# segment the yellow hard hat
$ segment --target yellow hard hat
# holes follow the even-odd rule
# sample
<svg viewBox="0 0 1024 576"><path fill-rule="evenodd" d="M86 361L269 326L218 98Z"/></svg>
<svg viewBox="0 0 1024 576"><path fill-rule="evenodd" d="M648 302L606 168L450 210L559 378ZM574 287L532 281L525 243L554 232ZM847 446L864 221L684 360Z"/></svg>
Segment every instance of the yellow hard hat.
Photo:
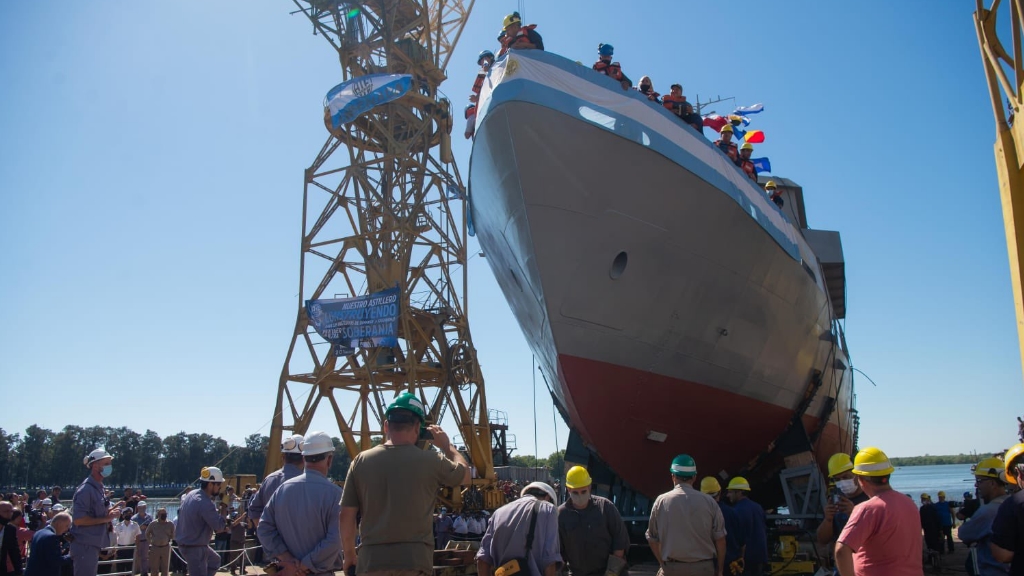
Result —
<svg viewBox="0 0 1024 576"><path fill-rule="evenodd" d="M974 468L973 473L976 477L985 477L989 478L1002 479L1000 475L1004 469L1004 465L1003 461L995 457L992 457L981 460Z"/></svg>
<svg viewBox="0 0 1024 576"><path fill-rule="evenodd" d="M876 447L868 447L858 452L854 460L853 474L863 476L886 476L894 473L894 468L885 453Z"/></svg>
<svg viewBox="0 0 1024 576"><path fill-rule="evenodd" d="M503 28L507 28L510 25L516 23L521 23L521 18L518 12L513 12L505 17L503 21Z"/></svg>
<svg viewBox="0 0 1024 576"><path fill-rule="evenodd" d="M733 133L733 128L730 124L726 124L721 128L720 133L724 133L728 132L729 133Z"/></svg>
<svg viewBox="0 0 1024 576"><path fill-rule="evenodd" d="M829 477L833 477L843 472L851 470L854 468L853 462L848 454L844 453L836 453L829 458L827 467ZM773 182L768 182L773 185L772 187L774 188Z"/></svg>
<svg viewBox="0 0 1024 576"><path fill-rule="evenodd" d="M937 494L937 496L942 498L946 497L946 493L943 491L939 491Z"/></svg>
<svg viewBox="0 0 1024 576"><path fill-rule="evenodd" d="M716 494L721 491L721 485L715 477L712 476L708 476L703 478L700 484L700 492L707 494Z"/></svg>
<svg viewBox="0 0 1024 576"><path fill-rule="evenodd" d="M732 478L727 486L727 490L739 490L750 491L751 489L748 482L744 477L737 476Z"/></svg>
<svg viewBox="0 0 1024 576"><path fill-rule="evenodd" d="M766 189L776 189L776 187L777 187L775 182L771 180L770 180L765 184Z"/></svg>
<svg viewBox="0 0 1024 576"><path fill-rule="evenodd" d="M577 489L586 487L592 485L592 479L586 469L581 466L573 466L567 473L565 486L570 489Z"/></svg>
<svg viewBox="0 0 1024 576"><path fill-rule="evenodd" d="M740 149L743 150L751 150L751 152L754 148L752 144L748 142L743 144Z"/></svg>
<svg viewBox="0 0 1024 576"><path fill-rule="evenodd" d="M1007 481L1015 485L1017 484L1016 473L1012 469L1018 463L1014 461L1023 455L1024 455L1024 444L1016 444L1007 451L1004 457L1004 469Z"/></svg>
<svg viewBox="0 0 1024 576"><path fill-rule="evenodd" d="M931 496L930 495L926 493L922 493L920 496L920 499L923 500L931 500Z"/></svg>

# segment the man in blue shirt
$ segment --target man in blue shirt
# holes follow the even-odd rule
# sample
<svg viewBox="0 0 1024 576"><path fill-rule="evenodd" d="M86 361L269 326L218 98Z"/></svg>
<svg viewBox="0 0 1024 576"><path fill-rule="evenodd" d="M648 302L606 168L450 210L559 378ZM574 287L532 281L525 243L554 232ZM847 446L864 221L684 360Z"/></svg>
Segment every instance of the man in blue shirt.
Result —
<svg viewBox="0 0 1024 576"><path fill-rule="evenodd" d="M495 569L516 560L525 560L527 567L520 566L516 576L556 576L562 564L558 533L557 510L554 505L556 494L551 486L542 482L533 482L524 487L519 499L505 505L495 511L484 534L476 557L479 576L492 576ZM535 526L530 530L531 522ZM532 542L527 541L532 535Z"/></svg>
<svg viewBox="0 0 1024 576"><path fill-rule="evenodd" d="M748 576L761 576L764 572L768 559L765 511L757 504L748 498L748 494L751 489L748 482L745 478L737 476L732 479L727 487L727 496L732 503L739 519L741 535L739 539L743 544L743 575Z"/></svg>
<svg viewBox="0 0 1024 576"><path fill-rule="evenodd" d="M724 565L728 571L730 565L741 557L741 544L738 539L739 533L739 519L733 507L727 503L721 501L722 489L720 484L714 476L707 476L700 482L700 491L710 496L717 502L722 513L726 532L726 547Z"/></svg>
<svg viewBox="0 0 1024 576"><path fill-rule="evenodd" d="M247 507L247 517L252 528L257 528L263 511L270 498L283 483L302 474L304 465L301 450L303 439L302 435L295 434L282 440L281 447L284 463L283 467L267 475L249 501ZM254 561L260 564L263 560L263 547L256 549Z"/></svg>
<svg viewBox="0 0 1024 576"><path fill-rule="evenodd" d="M153 517L147 513L147 504L145 500L140 500L137 505L137 513L130 519L139 526L141 533L137 539L134 554L133 573L148 576L149 572L149 547L146 535L146 531L149 525L153 521Z"/></svg>
<svg viewBox="0 0 1024 576"><path fill-rule="evenodd" d="M59 513L51 521L49 525L36 532L33 536L31 542L31 552L23 576L53 576L61 574L62 567L72 564L70 554L66 555L62 554L61 549L62 535L70 529L72 521L71 515L67 513Z"/></svg>
<svg viewBox="0 0 1024 576"><path fill-rule="evenodd" d="M178 513L176 525L175 536L180 554L187 564L189 576L214 576L220 565L220 558L210 545L212 533L223 531L226 525L225 519L218 512L213 499L219 495L224 479L221 470L215 467L204 467L201 472L201 489L191 491L183 497Z"/></svg>
<svg viewBox="0 0 1024 576"><path fill-rule="evenodd" d="M937 492L938 502L934 503L937 512L938 512L942 535L945 538L949 554L954 551L954 542L952 534L952 530L954 519L953 512L949 502L946 499L946 495L944 491Z"/></svg>
<svg viewBox="0 0 1024 576"><path fill-rule="evenodd" d="M283 570L283 574L328 575L342 569L342 552L340 532L341 490L326 477L333 460L335 448L331 438L326 432L312 432L303 440L302 453L305 463L305 474L284 482L271 497L264 510L258 528L258 535L266 554L277 559Z"/></svg>
<svg viewBox="0 0 1024 576"><path fill-rule="evenodd" d="M999 458L986 458L974 467L975 483L980 497L985 503L966 520L959 528L958 535L961 541L971 547L971 555L968 559L968 565L975 576L997 576L1009 574L1009 566L994 559L989 544L992 533L992 525L999 507L1008 497L1005 490L1005 486L1000 477L1004 463Z"/></svg>
<svg viewBox="0 0 1024 576"><path fill-rule="evenodd" d="M93 450L83 461L89 471L89 475L78 488L73 497L72 513L73 525L70 531L73 540L70 547L71 556L73 561L74 576L96 576L100 549L110 547L109 524L121 516L121 509L118 505L108 509L108 502L104 490L103 480L112 473L112 457L103 448Z"/></svg>

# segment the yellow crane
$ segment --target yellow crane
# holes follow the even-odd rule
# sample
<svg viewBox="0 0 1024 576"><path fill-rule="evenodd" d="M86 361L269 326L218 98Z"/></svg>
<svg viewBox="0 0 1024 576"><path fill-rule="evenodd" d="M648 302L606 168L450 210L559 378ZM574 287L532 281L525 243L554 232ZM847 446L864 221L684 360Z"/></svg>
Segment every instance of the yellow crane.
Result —
<svg viewBox="0 0 1024 576"><path fill-rule="evenodd" d="M504 501L493 487L495 476L485 388L468 324L465 188L451 151L452 106L438 91L451 55L472 10L474 0L292 0L312 25L313 33L324 38L338 55L342 80L357 94L369 89L373 77L386 74L411 78L410 87L401 97L380 103L340 123L325 109L326 141L304 175L298 314L281 375L271 432L266 471L279 467L281 459L276 447L285 432L306 433L317 408L325 403L337 422L340 438L351 457L381 441L385 406L402 391L415 393L426 408L430 423L451 417L476 473L473 483L482 493L474 505L495 507ZM354 348L327 341L314 330L306 303L374 295L398 287L397 345L362 340ZM463 503L459 492L440 495L441 500L457 508ZM325 71L325 91L339 77Z"/></svg>
<svg viewBox="0 0 1024 576"><path fill-rule="evenodd" d="M986 10L982 0L978 0L974 20L996 125L995 155L1007 243L1021 357L1024 363L1024 293L1022 289L1022 269L1024 265L1024 181L1024 124L1014 121L1014 116L1020 112L1023 96L1021 90L1024 79L1024 60L1022 56L1022 18L1024 14L1024 2L1017 0L1008 2L1012 38L1011 42L1012 54L1007 52L997 34L997 16L1002 0L993 0L990 7ZM1007 103L1004 108L1004 97Z"/></svg>

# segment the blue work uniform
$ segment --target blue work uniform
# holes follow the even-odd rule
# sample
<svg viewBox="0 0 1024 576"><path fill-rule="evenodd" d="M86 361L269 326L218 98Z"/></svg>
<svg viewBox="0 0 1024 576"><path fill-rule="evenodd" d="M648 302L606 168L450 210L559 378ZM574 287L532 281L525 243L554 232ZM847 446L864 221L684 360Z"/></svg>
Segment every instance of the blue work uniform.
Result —
<svg viewBox="0 0 1024 576"><path fill-rule="evenodd" d="M727 567L741 556L741 544L739 540L740 532L739 518L734 508L727 503L720 501L718 503L721 510L726 531L726 537L725 566Z"/></svg>
<svg viewBox="0 0 1024 576"><path fill-rule="evenodd" d="M744 574L761 575L768 561L766 522L764 510L756 503L748 498L743 498L734 504L734 509L738 517L741 535L740 540L741 546L745 546L744 555Z"/></svg>
<svg viewBox="0 0 1024 576"><path fill-rule="evenodd" d="M267 475L248 505L248 519L259 521L267 503L278 488L285 482L302 474L304 472L298 466L286 463L282 468Z"/></svg>
<svg viewBox="0 0 1024 576"><path fill-rule="evenodd" d="M275 557L287 552L300 561L310 575L330 574L343 569L340 529L341 489L316 470L306 470L305 473L285 482L274 492L265 508L257 529L257 533L266 555Z"/></svg>
<svg viewBox="0 0 1024 576"><path fill-rule="evenodd" d="M100 549L110 547L110 537L108 533L108 522L87 526L78 526L73 524L69 532L74 538L70 546L74 576L93 576L97 573ZM104 493L103 484L89 475L77 489L73 497L72 516L74 521L84 518L107 518L109 511Z"/></svg>
<svg viewBox="0 0 1024 576"><path fill-rule="evenodd" d="M149 574L149 546L146 534L147 529L149 525L153 520L152 516L145 512L141 512L132 516L132 521L139 525L141 533L136 542L134 553L134 564L136 569L140 570L139 574Z"/></svg>
<svg viewBox="0 0 1024 576"><path fill-rule="evenodd" d="M182 500L177 517L175 535L180 554L187 564L189 576L214 576L220 565L220 558L210 545L212 533L223 531L226 525L225 520L217 511L217 507L209 495L202 489L190 491Z"/></svg>
<svg viewBox="0 0 1024 576"><path fill-rule="evenodd" d="M1010 496L1004 495L994 499L977 509L968 520L961 525L958 531L959 538L964 544L973 545L977 568L976 574L980 576L994 576L1011 574L1009 565L997 562L991 553L990 542L992 534L992 528L999 506Z"/></svg>

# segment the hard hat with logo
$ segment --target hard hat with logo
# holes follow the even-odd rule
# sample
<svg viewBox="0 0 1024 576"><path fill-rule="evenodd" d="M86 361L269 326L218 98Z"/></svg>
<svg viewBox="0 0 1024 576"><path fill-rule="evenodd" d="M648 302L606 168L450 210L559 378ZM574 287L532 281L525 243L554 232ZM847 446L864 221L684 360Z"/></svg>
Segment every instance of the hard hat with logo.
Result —
<svg viewBox="0 0 1024 576"><path fill-rule="evenodd" d="M478 56L477 63L479 64L485 58L489 58L493 61L495 58L494 53L489 50L482 50Z"/></svg>
<svg viewBox="0 0 1024 576"><path fill-rule="evenodd" d="M693 458L687 454L680 454L673 459L670 467L670 471L673 475L685 478L695 477L697 471L695 462Z"/></svg>
<svg viewBox="0 0 1024 576"><path fill-rule="evenodd" d="M101 448L97 448L88 454L83 460L84 466L90 466L94 462L108 458L112 460L113 458L105 449Z"/></svg>
<svg viewBox="0 0 1024 576"><path fill-rule="evenodd" d="M548 495L553 503L557 503L557 497L555 491L549 484L542 482L531 482L522 489L520 493L520 497L524 496L532 489L539 489Z"/></svg>
<svg viewBox="0 0 1024 576"><path fill-rule="evenodd" d="M581 466L574 466L567 472L565 486L570 489L577 489L587 487L592 484L592 479L586 469Z"/></svg>
<svg viewBox="0 0 1024 576"><path fill-rule="evenodd" d="M749 483L745 477L737 476L732 478L727 486L727 490L735 490L750 491L751 489Z"/></svg>
<svg viewBox="0 0 1024 576"><path fill-rule="evenodd" d="M521 24L521 17L518 12L514 12L504 17L503 22L503 28L507 28L513 24Z"/></svg>
<svg viewBox="0 0 1024 576"><path fill-rule="evenodd" d="M1004 470L1007 481L1012 484L1018 485L1015 469L1017 465L1023 463L1018 461L1023 454L1024 456L1024 443L1013 445L1007 452L1004 457Z"/></svg>
<svg viewBox="0 0 1024 576"><path fill-rule="evenodd" d="M700 484L700 491L703 493L712 495L721 492L721 486L718 480L712 476L708 476L703 478Z"/></svg>
<svg viewBox="0 0 1024 576"><path fill-rule="evenodd" d="M318 431L307 434L302 445L302 456L310 456L327 453L332 453L336 450L332 439L326 432Z"/></svg>
<svg viewBox="0 0 1024 576"><path fill-rule="evenodd" d="M754 148L752 144L748 142L743 144L740 148L742 150L748 150L752 151Z"/></svg>
<svg viewBox="0 0 1024 576"><path fill-rule="evenodd" d="M612 56L614 53L614 49L613 45L609 44L601 43L598 48L599 55L604 56Z"/></svg>
<svg viewBox="0 0 1024 576"><path fill-rule="evenodd" d="M766 189L774 190L777 187L775 182L773 180L769 180L765 185Z"/></svg>
<svg viewBox="0 0 1024 576"><path fill-rule="evenodd" d="M391 414L393 410L406 410L411 412L417 416L421 422L425 422L425 411L422 403L416 395L410 392L402 392L387 408L385 414L386 417Z"/></svg>
<svg viewBox="0 0 1024 576"><path fill-rule="evenodd" d="M876 447L867 447L858 452L854 460L854 465L853 472L855 475L875 477L882 476L888 476L894 472L894 468L885 453Z"/></svg>
<svg viewBox="0 0 1024 576"><path fill-rule="evenodd" d="M989 478L1002 479L1001 475L1004 470L1004 466L1003 461L998 458L990 457L982 460L974 467L973 474L977 477L985 477Z"/></svg>
<svg viewBox="0 0 1024 576"><path fill-rule="evenodd" d="M217 483L224 482L224 477L222 471L217 467L209 466L211 467L204 467L201 471L200 480L204 482L210 482Z"/></svg>
<svg viewBox="0 0 1024 576"><path fill-rule="evenodd" d="M732 134L734 132L733 128L730 124L726 123L728 124L723 125L720 131L721 134L728 133Z"/></svg>
<svg viewBox="0 0 1024 576"><path fill-rule="evenodd" d="M833 477L841 473L852 470L854 467L851 457L845 453L836 453L829 458L827 466L829 477ZM773 181L768 183L774 187Z"/></svg>
<svg viewBox="0 0 1024 576"><path fill-rule="evenodd" d="M282 440L281 447L281 452L284 453L301 454L301 447L304 439L302 435L296 434Z"/></svg>

